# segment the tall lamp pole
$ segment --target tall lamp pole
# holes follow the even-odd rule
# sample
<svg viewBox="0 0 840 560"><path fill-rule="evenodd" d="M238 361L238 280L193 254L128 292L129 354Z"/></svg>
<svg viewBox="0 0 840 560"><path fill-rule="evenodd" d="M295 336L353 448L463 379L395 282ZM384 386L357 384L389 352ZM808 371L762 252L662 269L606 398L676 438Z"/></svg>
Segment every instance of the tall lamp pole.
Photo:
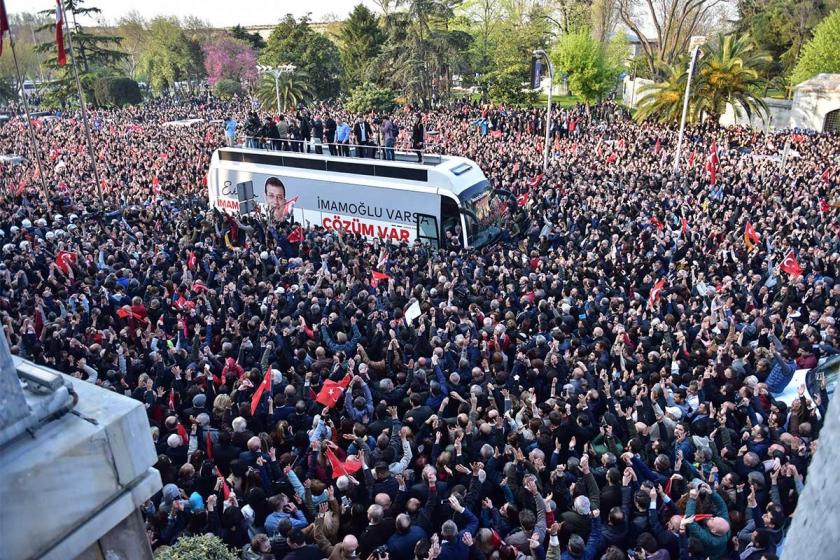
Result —
<svg viewBox="0 0 840 560"><path fill-rule="evenodd" d="M549 147L551 118L552 102L553 78L554 75L553 66L546 52L542 49L537 49L533 51L533 56L536 58L542 58L545 60L548 67L550 83L547 98L547 112L546 117L545 140L543 158L543 169L545 173L548 167L549 155Z"/></svg>
<svg viewBox="0 0 840 560"><path fill-rule="evenodd" d="M275 85L277 115L281 113L279 89L279 80L282 75L290 73L293 73L296 67L291 64L287 64L274 67L263 65L257 65L257 69L258 73L271 75L274 79Z"/></svg>
<svg viewBox="0 0 840 560"><path fill-rule="evenodd" d="M681 151L684 137L684 132L687 116L689 102L690 90L692 79L700 52L700 48L705 42L705 36L693 36L690 40L690 44L693 48L689 67L685 94L684 96L682 113L674 164L674 172L679 174L680 168Z"/></svg>

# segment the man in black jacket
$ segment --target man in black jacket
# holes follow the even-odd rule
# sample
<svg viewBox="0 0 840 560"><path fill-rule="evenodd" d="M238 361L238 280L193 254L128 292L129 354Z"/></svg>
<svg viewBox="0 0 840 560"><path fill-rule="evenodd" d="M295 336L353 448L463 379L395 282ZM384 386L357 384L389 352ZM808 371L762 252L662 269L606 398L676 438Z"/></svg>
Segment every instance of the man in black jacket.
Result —
<svg viewBox="0 0 840 560"><path fill-rule="evenodd" d="M360 118L359 118L353 127L353 134L355 139L355 143L359 146L358 151L358 157L371 157L370 150L367 146L372 145L372 130L370 124L366 121Z"/></svg>
<svg viewBox="0 0 840 560"><path fill-rule="evenodd" d="M330 153L333 157L339 153L335 144L335 138L337 127L337 123L328 112L325 116L324 126L324 130Z"/></svg>

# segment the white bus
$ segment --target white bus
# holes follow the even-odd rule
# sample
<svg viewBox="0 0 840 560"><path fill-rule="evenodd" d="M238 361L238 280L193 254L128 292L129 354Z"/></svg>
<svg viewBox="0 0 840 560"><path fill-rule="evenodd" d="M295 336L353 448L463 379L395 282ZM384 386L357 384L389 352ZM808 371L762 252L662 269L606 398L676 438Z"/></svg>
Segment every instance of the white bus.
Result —
<svg viewBox="0 0 840 560"><path fill-rule="evenodd" d="M324 145L324 154L278 151L239 147L221 148L213 154L208 175L208 196L211 207L230 213L239 213L238 185L252 182L255 201L261 213L277 220L293 219L304 226L319 226L329 230L340 230L396 242L421 242L436 248L447 248L453 235L463 247L476 248L494 241L500 235L502 211L510 203L515 204L507 191L494 191L476 163L467 158L425 154L423 163L416 162L416 154L396 152L396 160L331 156Z"/></svg>

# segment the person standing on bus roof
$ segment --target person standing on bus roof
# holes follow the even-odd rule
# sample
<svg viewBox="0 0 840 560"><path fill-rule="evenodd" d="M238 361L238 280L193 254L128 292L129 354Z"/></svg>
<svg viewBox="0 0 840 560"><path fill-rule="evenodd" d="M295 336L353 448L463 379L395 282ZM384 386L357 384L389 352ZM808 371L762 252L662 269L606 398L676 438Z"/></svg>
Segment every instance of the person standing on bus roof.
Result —
<svg viewBox="0 0 840 560"><path fill-rule="evenodd" d="M424 139L425 133L420 113L415 118L415 122L412 129L412 148L416 151L418 160L417 161L422 163L422 154L424 146Z"/></svg>
<svg viewBox="0 0 840 560"><path fill-rule="evenodd" d="M325 114L324 126L324 130L330 153L333 157L339 153L335 144L336 138L337 124L336 122L329 113Z"/></svg>
<svg viewBox="0 0 840 560"><path fill-rule="evenodd" d="M336 131L336 141L339 146L339 154L348 158L350 154L349 149L349 142L351 130L345 119L342 118L340 123Z"/></svg>
<svg viewBox="0 0 840 560"><path fill-rule="evenodd" d="M312 138L312 142L316 154L323 154L322 147L324 132L324 124L321 119L320 115L316 115L312 124L311 132Z"/></svg>
<svg viewBox="0 0 840 560"><path fill-rule="evenodd" d="M310 143L312 135L311 130L311 125L309 117L306 111L298 113L299 128L299 132L302 143L299 151L303 152L310 153Z"/></svg>
<svg viewBox="0 0 840 560"><path fill-rule="evenodd" d="M266 180L264 188L267 205L269 210L269 214L274 221L281 222L286 219L288 215L285 186L279 178L275 177L271 177Z"/></svg>
<svg viewBox="0 0 840 560"><path fill-rule="evenodd" d="M274 150L278 149L279 139L280 138L277 126L271 118L270 116L266 116L264 124L259 134L263 139L266 149Z"/></svg>
<svg viewBox="0 0 840 560"><path fill-rule="evenodd" d="M278 116L277 128L279 136L279 149L287 151L290 149L289 143L290 139L290 125L283 114Z"/></svg>
<svg viewBox="0 0 840 560"><path fill-rule="evenodd" d="M224 125L226 141L226 145L229 147L233 147L235 144L235 137L236 133L237 123L232 117L226 117L224 121Z"/></svg>
<svg viewBox="0 0 840 560"><path fill-rule="evenodd" d="M372 131L370 123L360 117L355 124L353 128L353 132L358 148L358 157L370 157L368 153L368 146L372 144Z"/></svg>
<svg viewBox="0 0 840 560"><path fill-rule="evenodd" d="M383 139L385 160L393 161L395 157L394 149L396 141L396 127L389 115L385 115L382 125L382 135Z"/></svg>

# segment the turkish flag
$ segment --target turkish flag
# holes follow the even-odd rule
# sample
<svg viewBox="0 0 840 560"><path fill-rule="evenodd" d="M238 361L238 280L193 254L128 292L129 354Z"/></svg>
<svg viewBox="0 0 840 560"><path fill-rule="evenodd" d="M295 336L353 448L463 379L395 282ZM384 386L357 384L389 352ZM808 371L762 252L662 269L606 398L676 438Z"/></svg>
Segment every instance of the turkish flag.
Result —
<svg viewBox="0 0 840 560"><path fill-rule="evenodd" d="M517 202L520 207L524 207L528 204L529 198L529 192L525 192L517 196Z"/></svg>
<svg viewBox="0 0 840 560"><path fill-rule="evenodd" d="M389 280L391 277L387 274L376 271L372 271L371 275L371 279L370 283L372 287L377 287L379 280Z"/></svg>
<svg viewBox="0 0 840 560"><path fill-rule="evenodd" d="M194 270L196 266L197 262L197 257L194 251L189 251L188 255L187 264L189 270Z"/></svg>
<svg viewBox="0 0 840 560"><path fill-rule="evenodd" d="M270 365L266 371L263 380L252 396L251 403L251 415L254 415L263 394L266 390L271 391L272 377L272 371Z"/></svg>
<svg viewBox="0 0 840 560"><path fill-rule="evenodd" d="M70 266L76 263L78 259L78 255L75 252L61 251L56 255L56 265L61 269L64 274L69 274Z"/></svg>
<svg viewBox="0 0 840 560"><path fill-rule="evenodd" d="M330 408L334 407L343 394L345 390L349 385L351 380L351 376L347 375L340 381L326 380L316 398L316 402Z"/></svg>
<svg viewBox="0 0 840 560"><path fill-rule="evenodd" d="M683 235L687 233L688 229L687 219L683 218L681 220L681 231Z"/></svg>
<svg viewBox="0 0 840 560"><path fill-rule="evenodd" d="M222 477L222 490L223 500L227 500L229 498L231 491L228 482L224 478L221 473L217 466L215 472L217 477Z"/></svg>
<svg viewBox="0 0 840 560"><path fill-rule="evenodd" d="M664 225L656 216L652 216L650 220L650 223L655 226L658 230L663 230L665 226Z"/></svg>
<svg viewBox="0 0 840 560"><path fill-rule="evenodd" d="M183 309L189 310L195 308L195 303L186 299L182 294L175 302L175 307L180 310L185 310Z"/></svg>
<svg viewBox="0 0 840 560"><path fill-rule="evenodd" d="M789 274L793 277L801 276L803 271L798 262L794 253L792 249L788 251L780 266L781 270Z"/></svg>
<svg viewBox="0 0 840 560"><path fill-rule="evenodd" d="M303 238L303 229L299 226L289 233L287 237L288 242L294 244L302 242Z"/></svg>
<svg viewBox="0 0 840 560"><path fill-rule="evenodd" d="M64 13L61 0L56 0L56 7L55 18L56 22L55 27L55 32L57 47L57 63L62 66L66 64L66 54L63 37Z"/></svg>
<svg viewBox="0 0 840 560"><path fill-rule="evenodd" d="M831 173L830 172L830 168L826 168L820 178L823 183L828 183L830 180Z"/></svg>
<svg viewBox="0 0 840 560"><path fill-rule="evenodd" d="M662 290L664 286L666 278L664 277L659 279L651 290L648 301L648 306L653 308L653 306L659 298Z"/></svg>
<svg viewBox="0 0 840 560"><path fill-rule="evenodd" d="M540 183L542 180L544 176L544 174L539 174L527 183L528 187L533 188L537 187Z"/></svg>
<svg viewBox="0 0 840 560"><path fill-rule="evenodd" d="M341 476L347 476L360 470L362 466L360 460L350 460L343 462L336 456L332 449L327 448L326 455L331 467L333 479L337 479Z"/></svg>

